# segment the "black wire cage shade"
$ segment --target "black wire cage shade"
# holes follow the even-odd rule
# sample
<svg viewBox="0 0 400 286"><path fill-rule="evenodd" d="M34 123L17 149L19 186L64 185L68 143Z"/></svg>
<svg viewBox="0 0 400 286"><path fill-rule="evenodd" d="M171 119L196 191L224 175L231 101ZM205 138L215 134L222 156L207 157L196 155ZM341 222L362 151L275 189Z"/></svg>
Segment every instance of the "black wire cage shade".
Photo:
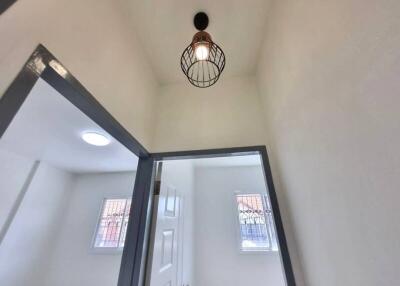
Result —
<svg viewBox="0 0 400 286"><path fill-rule="evenodd" d="M212 41L211 37L207 32L203 31L208 25L208 16L204 13L201 12L195 15L194 22L196 28L200 31L195 34L191 42L183 52L181 58L181 66L182 70L190 82L192 84L197 87L204 88L211 86L217 82L225 66L225 55L221 48L217 44Z"/></svg>

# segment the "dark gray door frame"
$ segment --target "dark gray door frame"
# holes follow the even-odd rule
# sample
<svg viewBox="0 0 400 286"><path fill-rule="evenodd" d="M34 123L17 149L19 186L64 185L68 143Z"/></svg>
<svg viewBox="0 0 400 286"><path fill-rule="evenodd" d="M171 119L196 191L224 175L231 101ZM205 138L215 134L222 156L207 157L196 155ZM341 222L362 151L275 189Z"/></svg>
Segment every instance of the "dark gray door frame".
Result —
<svg viewBox="0 0 400 286"><path fill-rule="evenodd" d="M148 224L150 216L151 201L152 195L155 172L155 167L154 160L151 156L139 160L131 205L131 211L128 223L127 232L125 240L125 246L123 252L118 283L118 286L126 286L141 285L142 279L142 275L144 275L144 269L146 258L146 235L148 228Z"/></svg>
<svg viewBox="0 0 400 286"><path fill-rule="evenodd" d="M234 156L254 154L259 154L262 159L265 178L268 188L275 221L282 259L288 286L296 285L277 199L272 177L266 146L258 146L218 149L155 153L151 154L103 107L55 57L43 46L39 45L1 98L0 103L0 139L39 78L43 79L59 92L63 96L117 140L125 146L133 153L139 157L139 161L133 195L132 204L127 231L127 235L122 256L118 286L140 286L146 257L146 233L150 216L151 202L155 172L155 164L159 161L164 160Z"/></svg>
<svg viewBox="0 0 400 286"><path fill-rule="evenodd" d="M16 1L17 0L0 0L0 15L13 5Z"/></svg>

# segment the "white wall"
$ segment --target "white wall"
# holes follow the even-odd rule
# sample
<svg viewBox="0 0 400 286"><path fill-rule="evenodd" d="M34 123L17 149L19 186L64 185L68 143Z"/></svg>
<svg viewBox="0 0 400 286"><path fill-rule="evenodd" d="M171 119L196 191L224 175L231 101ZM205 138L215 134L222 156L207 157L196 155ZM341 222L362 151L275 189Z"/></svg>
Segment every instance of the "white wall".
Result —
<svg viewBox="0 0 400 286"><path fill-rule="evenodd" d="M400 2L395 0L374 1L370 0L308 1L280 0L273 1L267 23L267 30L258 75L259 87L264 103L272 167L278 187L278 194L287 199L301 260L307 286L366 285L396 285L400 281L398 276L400 249L399 201L400 169L400 158L398 148L400 144L400 96L400 16Z"/></svg>
<svg viewBox="0 0 400 286"><path fill-rule="evenodd" d="M39 43L43 43L99 101L125 127L146 147L150 147L153 130L153 107L157 90L157 84L128 20L125 15L126 7L118 1L98 0L43 0L39 1L26 0L18 1L0 16L0 34L1 38L0 53L0 97L17 74L33 51Z"/></svg>
<svg viewBox="0 0 400 286"><path fill-rule="evenodd" d="M14 218L0 246L0 280L2 285L9 286L25 285L42 286L48 271L50 255L56 238L60 228L60 222L64 212L72 182L72 177L70 174L50 166L45 163L41 162L34 176Z"/></svg>
<svg viewBox="0 0 400 286"><path fill-rule="evenodd" d="M263 174L261 167L249 167L199 167L195 169L195 235L196 239L195 248L195 280L196 286L213 286L228 285L237 286L252 285L256 286L267 285L281 286L285 285L280 259L279 252L257 253L239 253L237 212L234 195L236 191L251 193L265 193L266 189Z"/></svg>
<svg viewBox="0 0 400 286"><path fill-rule="evenodd" d="M195 265L194 246L196 242L196 238L194 234L195 225L194 224L194 172L192 163L188 160L178 160L174 162L178 173L180 183L179 186L183 191L183 204L182 208L183 230L181 236L182 246L182 252L183 252L181 261L182 277L181 283L177 285L183 285L196 286L195 278L194 277ZM166 169L171 165L165 165ZM169 164L173 161L169 162Z"/></svg>
<svg viewBox="0 0 400 286"><path fill-rule="evenodd" d="M0 149L0 198L1 196L0 205L0 244L3 237L4 236L9 224L9 219L11 219L13 215L14 207L16 207L19 201L19 197L24 190L23 189L25 184L28 179L29 174L34 164L34 161L3 149Z"/></svg>
<svg viewBox="0 0 400 286"><path fill-rule="evenodd" d="M136 173L132 172L88 174L75 175L56 168L41 161L31 180L0 245L0 284L6 286L29 285L35 286L92 285L116 285L121 261L121 252L107 253L96 253L91 249L91 245L102 204L104 198L131 197ZM4 150L0 150L1 165L0 180L2 223L6 220L12 211L11 209L21 190L33 165L33 161Z"/></svg>
<svg viewBox="0 0 400 286"><path fill-rule="evenodd" d="M188 82L164 86L160 90L157 107L154 143L152 148L158 151L202 149L224 147L232 147L265 144L265 131L261 106L254 77L237 77L227 79L223 78L215 85L206 89L194 88Z"/></svg>
<svg viewBox="0 0 400 286"><path fill-rule="evenodd" d="M117 285L120 264L122 252L108 253L95 253L91 248L94 234L104 198L110 198L131 197L135 179L136 172L125 172L123 173L110 173L88 174L77 175L70 196L70 202L64 216L63 226L59 231L58 239L51 257L51 262L48 268L48 278L45 285L54 286L105 285Z"/></svg>

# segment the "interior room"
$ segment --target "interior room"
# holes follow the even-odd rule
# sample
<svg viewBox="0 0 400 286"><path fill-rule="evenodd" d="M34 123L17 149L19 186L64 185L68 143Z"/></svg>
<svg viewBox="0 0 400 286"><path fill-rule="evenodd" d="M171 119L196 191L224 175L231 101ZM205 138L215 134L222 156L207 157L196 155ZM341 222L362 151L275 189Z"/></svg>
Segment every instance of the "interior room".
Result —
<svg viewBox="0 0 400 286"><path fill-rule="evenodd" d="M1 218L0 231L0 284L9 286L26 285L116 285L120 267L124 233L126 229L126 222L121 222L129 212L138 161L137 157L62 96L44 80L39 80L34 87L7 130L0 142L0 187L2 195L0 202ZM88 134L102 135L103 137L87 137ZM106 239L109 243L103 244Z"/></svg>
<svg viewBox="0 0 400 286"><path fill-rule="evenodd" d="M235 255L263 267L264 274L278 267L287 286L399 286L400 226L399 190L400 184L400 1L396 0L176 0L166 1L114 0L2 0L0 6L0 283L6 286L35 285L69 285L168 286L239 285L244 277L253 278L248 271L238 279L236 266L229 264ZM158 200L154 196L161 192L163 174L158 172L160 161L172 165L174 160L195 160L253 154L261 155L264 183L270 199L277 240L279 264L264 265L266 255L242 253L238 245L236 254L224 252L224 262L218 258L224 247L234 246L228 240L219 251L199 243L228 235L227 222L215 235L197 224L196 220L219 210L196 207L199 203L206 203L208 189L215 189L216 194L241 176L237 176L218 187L222 166L199 166L194 161L175 178L192 180L193 202L186 198L184 208L194 220L193 231L179 245L188 249L179 261L192 261L183 273L166 284L150 278L156 241ZM102 134L112 142L104 148L93 148L83 141L81 124ZM99 225L118 222L118 239L98 241L100 250L93 247L106 229ZM125 202L111 201L119 206L109 212L105 199L111 191L125 197ZM252 283L259 285L282 285L264 276ZM56 112L66 98L70 108ZM100 185L90 192L92 179ZM41 92L47 84L56 89ZM168 269L183 269L172 263ZM129 213L127 199L133 197ZM78 204L87 200L87 208Z"/></svg>
<svg viewBox="0 0 400 286"><path fill-rule="evenodd" d="M285 281L267 188L259 155L177 160L162 161L159 194L154 197L157 205L154 209L153 226L151 241L147 285L171 284L204 286L209 285L216 286L221 284L242 286L247 285L273 285L282 286L287 285ZM174 275L170 275L165 269L171 263ZM175 242L178 248L170 250Z"/></svg>

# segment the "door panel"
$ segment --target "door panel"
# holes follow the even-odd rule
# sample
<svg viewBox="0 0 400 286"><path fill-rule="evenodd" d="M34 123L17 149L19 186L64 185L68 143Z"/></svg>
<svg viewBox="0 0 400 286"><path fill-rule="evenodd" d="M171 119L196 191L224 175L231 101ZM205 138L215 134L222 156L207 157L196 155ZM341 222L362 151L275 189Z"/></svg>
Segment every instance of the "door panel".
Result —
<svg viewBox="0 0 400 286"><path fill-rule="evenodd" d="M177 189L173 183L176 178L176 173L174 177L173 169L168 168L168 162L162 169L160 191L158 199L158 206L156 222L156 227L154 239L154 247L151 265L150 286L178 286L178 258L180 257L178 243L180 228L180 215L181 203L180 190Z"/></svg>
<svg viewBox="0 0 400 286"><path fill-rule="evenodd" d="M162 240L161 261L161 265L160 272L162 272L166 270L172 266L173 264L174 247L173 246L174 238L174 234L175 230L173 229L169 229L167 230L163 230L162 235Z"/></svg>
<svg viewBox="0 0 400 286"><path fill-rule="evenodd" d="M176 201L177 197L176 196L176 189L172 186L168 185L166 188L166 196L165 201L166 199L165 207L165 211L164 215L170 217L175 217Z"/></svg>

